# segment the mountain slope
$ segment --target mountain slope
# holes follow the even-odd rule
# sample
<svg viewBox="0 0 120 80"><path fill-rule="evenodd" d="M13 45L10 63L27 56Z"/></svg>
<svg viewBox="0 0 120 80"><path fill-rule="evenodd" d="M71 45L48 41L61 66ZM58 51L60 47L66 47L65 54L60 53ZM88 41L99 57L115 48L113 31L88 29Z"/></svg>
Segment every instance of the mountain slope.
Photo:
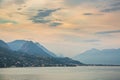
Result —
<svg viewBox="0 0 120 80"><path fill-rule="evenodd" d="M0 68L9 67L33 67L48 66L72 66L81 65L85 65L83 64L78 61L73 60L69 58L58 58L50 57L52 58L48 57L48 58L37 56L39 57L32 55L31 55L24 53L16 51L13 51L9 49L4 48L0 46Z"/></svg>
<svg viewBox="0 0 120 80"><path fill-rule="evenodd" d="M22 48L23 51L24 49L23 53L22 51L15 51L11 50L5 42L0 40L0 67L4 67L2 68L7 67L32 67L47 66L73 66L80 65L84 65L84 64L78 61L74 60L71 59L66 57L64 58L51 57L47 57L32 55L30 54L34 54L31 52L35 52L35 54L38 50L39 52L42 51L41 53L36 53L39 55L49 56L51 56L46 53L42 53L43 52L37 45L31 41L27 41L26 44L25 42ZM26 52L30 52L31 53L26 53Z"/></svg>
<svg viewBox="0 0 120 80"><path fill-rule="evenodd" d="M0 47L8 49L11 49L9 47L4 41L0 40Z"/></svg>
<svg viewBox="0 0 120 80"><path fill-rule="evenodd" d="M19 50L19 51L27 53L31 55L34 55L44 57L52 57L52 56L48 54L42 49L33 42L31 41L25 41L27 42L23 44L23 45Z"/></svg>
<svg viewBox="0 0 120 80"><path fill-rule="evenodd" d="M93 49L86 51L85 52L78 55L73 58L73 59L78 60L84 63L89 64L107 64L120 65L120 49L106 49L102 50Z"/></svg>
<svg viewBox="0 0 120 80"><path fill-rule="evenodd" d="M50 51L43 46L38 43L35 44L38 46L44 51L48 54L54 57L57 57L54 53Z"/></svg>
<svg viewBox="0 0 120 80"><path fill-rule="evenodd" d="M15 51L21 50L22 51L21 49L23 49L24 46L25 46L25 43L30 42L25 40L16 40L8 43L9 46L10 46L11 49ZM46 48L37 42L33 44L38 46L37 49L38 49L39 46L40 50L37 50L37 51L34 50L32 50L32 52L34 52L34 53L38 53L38 52L47 54L53 56L53 57L57 57L54 53L45 48ZM27 50L25 50L25 52L27 52ZM37 51L39 51L37 52ZM24 51L23 51L24 52ZM29 51L28 52L29 52ZM31 52L31 51L30 51ZM42 51L42 52L41 52Z"/></svg>
<svg viewBox="0 0 120 80"><path fill-rule="evenodd" d="M9 42L7 43L12 50L16 51L20 49L26 41L24 40L14 40L16 41Z"/></svg>

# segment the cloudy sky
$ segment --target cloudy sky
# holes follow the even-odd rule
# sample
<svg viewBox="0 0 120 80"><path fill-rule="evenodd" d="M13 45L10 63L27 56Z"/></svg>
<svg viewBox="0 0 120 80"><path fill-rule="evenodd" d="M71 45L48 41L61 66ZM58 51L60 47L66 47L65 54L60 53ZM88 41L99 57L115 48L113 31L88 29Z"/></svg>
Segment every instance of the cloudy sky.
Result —
<svg viewBox="0 0 120 80"><path fill-rule="evenodd" d="M52 0L4 0L0 0L0 39L4 40L9 42L14 40L19 39L31 40L39 42L50 50L56 53L57 54L63 54L66 56L70 56L70 57L92 48L102 49L107 48L120 48L120 0Z"/></svg>

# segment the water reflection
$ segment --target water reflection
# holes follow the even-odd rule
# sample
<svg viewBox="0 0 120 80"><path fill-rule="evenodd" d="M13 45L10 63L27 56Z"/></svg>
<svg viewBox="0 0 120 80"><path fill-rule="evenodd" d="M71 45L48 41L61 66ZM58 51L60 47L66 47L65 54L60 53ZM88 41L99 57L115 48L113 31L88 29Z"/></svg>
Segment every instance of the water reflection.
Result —
<svg viewBox="0 0 120 80"><path fill-rule="evenodd" d="M56 67L52 67L50 68L14 68L0 69L0 80L120 80L120 67L70 67L72 68L64 67L60 68Z"/></svg>

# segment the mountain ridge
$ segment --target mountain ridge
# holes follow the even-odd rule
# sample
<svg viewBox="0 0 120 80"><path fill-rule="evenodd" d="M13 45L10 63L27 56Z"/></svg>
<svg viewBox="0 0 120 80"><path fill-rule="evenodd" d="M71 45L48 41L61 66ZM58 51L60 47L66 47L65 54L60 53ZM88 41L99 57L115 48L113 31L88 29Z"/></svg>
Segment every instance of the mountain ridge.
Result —
<svg viewBox="0 0 120 80"><path fill-rule="evenodd" d="M42 51L42 53L45 53L51 56L56 57L56 54L53 53L53 52L50 51L39 43L37 42L29 41L28 40L15 40L11 42L8 42L8 44L12 50L17 51L19 50L20 51L21 50L22 52L26 52L29 53L29 51L31 52L29 48L29 51L28 52L26 50L24 51L24 50L21 50L21 48L24 48L24 45L29 42L33 43L33 45L37 47L37 51L34 50L32 49L31 50L33 50L32 54L34 52L38 54L37 52L38 51L39 52L39 51L41 52ZM38 50L38 47L39 47L39 50ZM37 46L39 46L37 47ZM42 50L40 51L40 50ZM29 47L29 46L28 47Z"/></svg>
<svg viewBox="0 0 120 80"><path fill-rule="evenodd" d="M52 57L52 56L48 54L42 49L38 46L32 41L25 41L27 42L23 44L23 45L19 50L19 51L27 53L31 55L33 55L45 57Z"/></svg>
<svg viewBox="0 0 120 80"><path fill-rule="evenodd" d="M88 50L72 58L79 61L80 61L84 62L82 63L91 64L107 64L120 65L120 48L116 49L105 49L101 50L95 49Z"/></svg>
<svg viewBox="0 0 120 80"><path fill-rule="evenodd" d="M3 47L3 45L0 45L0 66L1 68L10 67L42 67L46 66L44 67L49 66L47 67L52 66L72 66L81 65L85 65L79 61L77 61L67 57L62 58L54 57L48 57L50 56L44 57L39 55L37 56L33 54L34 55L31 55L28 53L23 52L18 50L19 51L15 51L5 47ZM0 42L4 43L5 46L6 45L8 44L3 41ZM36 46L33 42L27 41L30 42L32 44L34 44Z"/></svg>
<svg viewBox="0 0 120 80"><path fill-rule="evenodd" d="M7 44L2 40L0 40L0 47L8 49L9 49L11 48L7 45L9 44Z"/></svg>

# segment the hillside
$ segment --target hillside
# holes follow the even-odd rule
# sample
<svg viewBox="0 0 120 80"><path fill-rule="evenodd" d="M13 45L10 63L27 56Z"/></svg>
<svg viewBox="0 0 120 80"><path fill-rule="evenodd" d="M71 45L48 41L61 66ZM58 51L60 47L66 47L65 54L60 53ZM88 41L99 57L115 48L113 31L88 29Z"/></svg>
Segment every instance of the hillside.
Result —
<svg viewBox="0 0 120 80"><path fill-rule="evenodd" d="M80 62L75 60L72 60L72 59L65 57L66 58L62 58L47 56L45 57L44 55L44 57L40 55L35 56L37 55L35 54L36 55L32 54L32 55L28 53L26 53L22 51L14 51L10 49L9 50L9 45L8 48L4 47L3 48L0 44L0 67L33 67L48 66L72 66L81 65L85 65ZM6 45L7 45L4 41L2 42Z"/></svg>

